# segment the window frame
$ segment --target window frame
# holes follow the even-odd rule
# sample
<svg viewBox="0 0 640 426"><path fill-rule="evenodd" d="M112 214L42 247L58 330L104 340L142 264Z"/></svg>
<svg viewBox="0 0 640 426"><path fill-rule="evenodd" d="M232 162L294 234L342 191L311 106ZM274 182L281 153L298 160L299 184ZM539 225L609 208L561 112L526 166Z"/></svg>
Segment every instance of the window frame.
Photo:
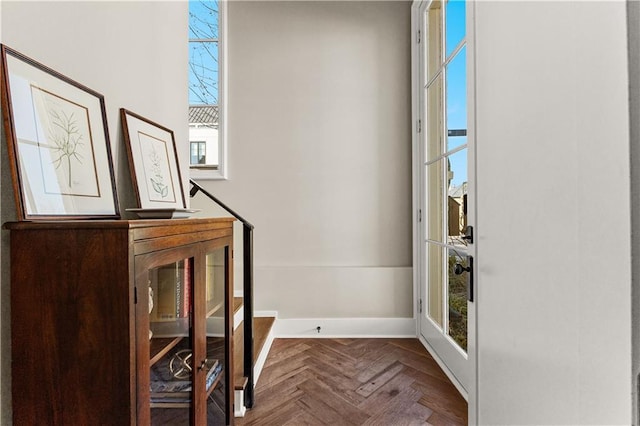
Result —
<svg viewBox="0 0 640 426"><path fill-rule="evenodd" d="M204 156L206 159L206 141L197 141L193 140L195 141L190 141L190 166L195 165L199 164L198 163L194 163L192 162L194 153L193 149L195 145L197 147L196 152L197 150L198 159L201 153L201 148L201 147L205 148L202 151L204 151Z"/></svg>
<svg viewBox="0 0 640 426"><path fill-rule="evenodd" d="M218 89L218 167L214 168L191 165L190 161L191 155L191 143L188 144L189 154L189 175L191 179L198 180L228 180L228 153L227 120L228 104L227 77L228 73L227 60L228 53L227 48L228 24L227 26L228 8L228 0L218 0Z"/></svg>

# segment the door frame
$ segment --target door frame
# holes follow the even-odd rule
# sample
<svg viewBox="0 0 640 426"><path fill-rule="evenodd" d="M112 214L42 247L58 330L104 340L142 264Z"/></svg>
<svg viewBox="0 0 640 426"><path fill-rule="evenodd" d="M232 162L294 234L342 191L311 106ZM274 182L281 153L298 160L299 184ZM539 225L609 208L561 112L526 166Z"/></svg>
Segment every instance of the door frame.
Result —
<svg viewBox="0 0 640 426"><path fill-rule="evenodd" d="M433 0L413 0L411 8L411 21L412 121L412 202L413 254L414 311L416 322L417 337L468 403L468 422L473 425L477 424L478 392L478 369L477 320L479 308L478 275L478 229L474 225L474 245L468 253L474 257L473 271L474 281L474 302L469 305L468 316L468 336L467 355L470 369L468 391L463 387L430 345L421 335L421 310L427 310L422 293L423 271L421 266L423 257L422 244L421 220L424 220L421 203L425 187L422 175L423 164L420 144L422 133L418 130L426 124L419 124L424 108L423 97L418 96L422 89L420 82L421 61L419 37L425 42L426 34L417 35L420 28L420 7ZM476 149L477 143L476 120L476 94L475 90L476 66L475 20L476 4L475 0L466 0L467 107L467 127L468 153L467 173L470 183L468 191L473 201L468 212L470 223L477 225L477 162Z"/></svg>

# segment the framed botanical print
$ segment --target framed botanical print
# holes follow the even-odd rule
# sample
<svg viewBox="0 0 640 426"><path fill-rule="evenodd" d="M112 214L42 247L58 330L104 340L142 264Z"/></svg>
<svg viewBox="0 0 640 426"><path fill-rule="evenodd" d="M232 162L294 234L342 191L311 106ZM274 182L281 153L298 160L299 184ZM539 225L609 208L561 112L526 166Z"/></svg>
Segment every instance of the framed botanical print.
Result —
<svg viewBox="0 0 640 426"><path fill-rule="evenodd" d="M130 167L135 190L140 208L131 210L163 211L184 210L187 206L180 172L173 131L137 114L121 108L121 116L126 144L128 149Z"/></svg>
<svg viewBox="0 0 640 426"><path fill-rule="evenodd" d="M92 218L119 218L119 214L110 143L107 126L104 97L100 94L6 46L1 46L3 116L19 220L50 220Z"/></svg>

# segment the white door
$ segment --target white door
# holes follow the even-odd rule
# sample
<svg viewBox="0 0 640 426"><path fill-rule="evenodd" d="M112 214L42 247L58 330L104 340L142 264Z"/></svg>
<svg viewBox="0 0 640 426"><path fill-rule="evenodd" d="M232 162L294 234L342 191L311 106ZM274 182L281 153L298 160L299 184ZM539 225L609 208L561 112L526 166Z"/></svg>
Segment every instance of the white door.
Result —
<svg viewBox="0 0 640 426"><path fill-rule="evenodd" d="M432 0L413 3L413 23L416 34L414 45L414 109L418 120L414 134L415 200L418 205L416 233L416 278L419 282L419 334L444 365L465 397L471 392L475 342L475 306L473 302L472 287L475 252L473 241L474 209L474 159L472 126L473 110L471 101L473 76L470 72L472 55L468 30L472 6L461 0Z"/></svg>

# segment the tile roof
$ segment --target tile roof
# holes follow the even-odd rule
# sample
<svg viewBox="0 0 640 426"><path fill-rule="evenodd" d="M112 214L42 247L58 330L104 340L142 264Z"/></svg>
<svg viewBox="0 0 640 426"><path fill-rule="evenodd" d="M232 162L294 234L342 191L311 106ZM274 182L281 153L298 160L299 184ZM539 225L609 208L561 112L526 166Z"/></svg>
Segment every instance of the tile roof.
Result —
<svg viewBox="0 0 640 426"><path fill-rule="evenodd" d="M206 105L202 106L189 106L189 124L212 124L217 127L219 114L219 109L217 105Z"/></svg>

